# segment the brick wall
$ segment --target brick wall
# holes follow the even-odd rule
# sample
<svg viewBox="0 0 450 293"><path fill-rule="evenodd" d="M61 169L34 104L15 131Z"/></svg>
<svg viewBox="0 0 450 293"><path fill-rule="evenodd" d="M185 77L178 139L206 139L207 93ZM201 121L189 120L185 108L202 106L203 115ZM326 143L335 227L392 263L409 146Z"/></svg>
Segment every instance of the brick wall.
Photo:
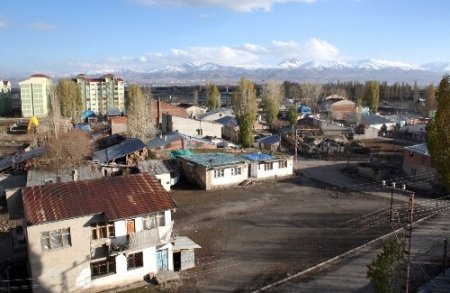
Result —
<svg viewBox="0 0 450 293"><path fill-rule="evenodd" d="M154 99L152 99L151 104L151 115L152 125L156 127L158 127L162 122L162 114L165 113L170 114L168 115L183 117L189 117L185 108L180 107Z"/></svg>

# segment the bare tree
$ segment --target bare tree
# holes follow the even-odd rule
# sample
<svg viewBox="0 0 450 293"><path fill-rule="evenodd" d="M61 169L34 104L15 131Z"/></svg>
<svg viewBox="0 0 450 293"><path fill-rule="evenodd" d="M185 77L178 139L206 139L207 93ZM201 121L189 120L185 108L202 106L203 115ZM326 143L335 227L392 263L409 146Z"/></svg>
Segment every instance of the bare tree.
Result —
<svg viewBox="0 0 450 293"><path fill-rule="evenodd" d="M92 148L89 135L79 130L75 129L52 138L43 143L46 150L46 154L36 159L32 164L37 167L47 171L58 172L58 170L65 168L72 168L84 162L92 153Z"/></svg>
<svg viewBox="0 0 450 293"><path fill-rule="evenodd" d="M319 97L322 93L322 85L318 84L304 83L300 85L300 89L302 94L302 96L308 106L312 108L316 106L318 104L319 98Z"/></svg>

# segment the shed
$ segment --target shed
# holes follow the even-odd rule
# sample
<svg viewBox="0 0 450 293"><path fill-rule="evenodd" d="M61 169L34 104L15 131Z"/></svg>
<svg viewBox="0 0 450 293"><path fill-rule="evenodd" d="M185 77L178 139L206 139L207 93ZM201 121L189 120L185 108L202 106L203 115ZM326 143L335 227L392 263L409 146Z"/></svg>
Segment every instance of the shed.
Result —
<svg viewBox="0 0 450 293"><path fill-rule="evenodd" d="M175 236L173 242L172 241L173 247L172 246L173 255L174 270L179 271L191 268L195 266L195 252L194 250L202 247L191 240L191 239L185 236Z"/></svg>

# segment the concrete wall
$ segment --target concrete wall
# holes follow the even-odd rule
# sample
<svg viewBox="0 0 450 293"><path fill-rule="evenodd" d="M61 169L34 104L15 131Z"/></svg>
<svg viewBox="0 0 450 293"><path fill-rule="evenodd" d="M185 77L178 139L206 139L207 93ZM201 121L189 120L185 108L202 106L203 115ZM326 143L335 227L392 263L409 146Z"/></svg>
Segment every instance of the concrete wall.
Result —
<svg viewBox="0 0 450 293"><path fill-rule="evenodd" d="M184 178L203 189L208 190L221 187L228 186L236 185L242 182L248 178L248 164L239 164L231 166L216 167L216 169L224 168L224 177L214 178L214 169L209 169L207 170L205 166L193 164L189 162L182 159L179 159L178 161L183 174ZM241 167L241 175L231 175L231 167Z"/></svg>
<svg viewBox="0 0 450 293"><path fill-rule="evenodd" d="M168 115L164 115L164 120L168 121L163 123L163 132L178 132L190 136L208 136L222 138L222 125L218 123L198 120L180 117Z"/></svg>
<svg viewBox="0 0 450 293"><path fill-rule="evenodd" d="M166 173L168 174L159 174L155 175L158 179L166 191L170 191L171 189L171 178L170 173Z"/></svg>
<svg viewBox="0 0 450 293"><path fill-rule="evenodd" d="M256 161L252 161L250 165L251 165L251 177L254 178L272 178L279 177L288 176L293 174L293 159L294 158L290 157L286 159L287 163L287 168L280 168L280 161L276 161L272 162L273 166L273 170L264 170L264 163L262 162Z"/></svg>
<svg viewBox="0 0 450 293"><path fill-rule="evenodd" d="M224 177L220 177L214 178L214 170L212 169L206 171L206 188L207 190L225 186L230 186L239 184L248 178L248 164L238 164L231 166L217 167L214 169L224 169ZM232 169L235 167L241 168L241 175L232 175Z"/></svg>

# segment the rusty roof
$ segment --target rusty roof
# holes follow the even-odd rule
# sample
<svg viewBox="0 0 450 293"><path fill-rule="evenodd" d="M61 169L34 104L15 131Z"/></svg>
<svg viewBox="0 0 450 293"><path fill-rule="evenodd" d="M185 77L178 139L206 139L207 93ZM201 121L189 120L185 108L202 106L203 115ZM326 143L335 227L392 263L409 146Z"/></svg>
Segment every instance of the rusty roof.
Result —
<svg viewBox="0 0 450 293"><path fill-rule="evenodd" d="M110 177L99 179L70 182L55 184L49 184L38 186L26 187L22 189L25 215L28 224L32 225L103 213L108 221L122 219L176 208L176 204L159 182L156 177L146 174Z"/></svg>

